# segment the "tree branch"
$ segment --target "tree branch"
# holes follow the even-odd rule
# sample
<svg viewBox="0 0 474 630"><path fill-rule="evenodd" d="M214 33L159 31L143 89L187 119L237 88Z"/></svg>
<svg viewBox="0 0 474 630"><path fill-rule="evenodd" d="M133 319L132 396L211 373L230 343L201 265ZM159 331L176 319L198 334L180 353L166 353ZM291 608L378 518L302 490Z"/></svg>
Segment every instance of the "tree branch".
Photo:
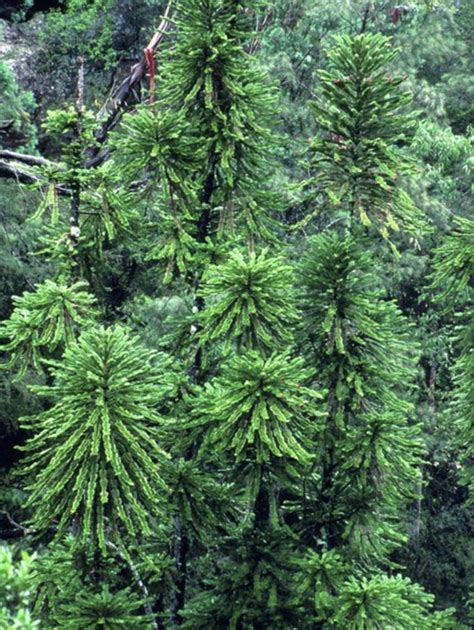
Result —
<svg viewBox="0 0 474 630"><path fill-rule="evenodd" d="M144 600L144 608L146 613L150 616L152 627L156 630L158 630L158 626L156 622L150 602L150 595L147 586L144 582L139 573L138 570L132 562L131 559L126 557L115 544L110 541L106 541L107 546L117 554L121 560L125 563L136 582L142 593Z"/></svg>
<svg viewBox="0 0 474 630"><path fill-rule="evenodd" d="M22 169L17 165L8 162L0 159L0 177L9 179L13 179L20 183L27 184L35 184L41 182L40 178L29 171Z"/></svg>
<svg viewBox="0 0 474 630"><path fill-rule="evenodd" d="M30 185L47 185L48 183L40 174L28 168L29 164L33 165L33 162L28 162L28 159L38 160L38 166L41 159L35 156L24 155L22 160L15 159L14 161L9 161L0 159L0 178L11 179L15 180L18 183ZM70 196L71 192L67 187L61 185L57 185L56 190L59 195L66 196ZM58 166L53 163L48 162L50 166ZM24 166L18 162L22 162L26 165ZM3 151L0 153L8 153L7 151Z"/></svg>
<svg viewBox="0 0 474 630"><path fill-rule="evenodd" d="M13 160L34 166L48 166L60 169L60 165L44 158L37 156L29 155L16 152L8 150L0 150L0 158L4 158L9 160Z"/></svg>
<svg viewBox="0 0 474 630"><path fill-rule="evenodd" d="M137 99L136 87L146 75L147 67L146 56L144 52L139 62L133 65L128 76L117 89L110 102L103 107L102 112L109 112L94 134L99 146L89 149L87 158L84 164L84 168L93 168L103 163L110 156L110 150L101 146L105 141L110 130L118 121L130 97ZM49 166L60 169L59 165L41 157L18 153L7 150L0 150L0 166L0 178L8 178L24 184L36 184L44 182L40 175L21 167L18 163L34 166ZM169 1L160 24L147 46L148 55L157 50L171 24L171 11L173 0ZM70 195L70 190L57 186L59 194L65 194Z"/></svg>
<svg viewBox="0 0 474 630"><path fill-rule="evenodd" d="M268 24L272 16L273 12L271 8L269 8L261 23L257 27L257 36L250 44L248 51L249 54L254 54L258 49L260 45L261 39L261 35L263 31Z"/></svg>
<svg viewBox="0 0 474 630"><path fill-rule="evenodd" d="M26 527L16 522L11 516L8 512L2 511L0 515L4 516L7 523L10 526L9 529L0 529L0 538L5 540L18 538L23 537L33 532Z"/></svg>
<svg viewBox="0 0 474 630"><path fill-rule="evenodd" d="M146 75L147 67L147 63L146 54L144 53L139 62L133 65L128 76L120 85L111 100L111 104L108 109L106 104L102 111L109 109L107 116L98 129L94 133L95 137L99 144L103 144L107 137L109 131L118 121L130 95L136 97L134 89ZM144 50L156 52L171 24L170 16L173 0L169 0L168 4L164 13L161 23ZM99 147L89 150L89 158L86 160L85 167L90 168L101 164L109 155L109 151L102 151Z"/></svg>

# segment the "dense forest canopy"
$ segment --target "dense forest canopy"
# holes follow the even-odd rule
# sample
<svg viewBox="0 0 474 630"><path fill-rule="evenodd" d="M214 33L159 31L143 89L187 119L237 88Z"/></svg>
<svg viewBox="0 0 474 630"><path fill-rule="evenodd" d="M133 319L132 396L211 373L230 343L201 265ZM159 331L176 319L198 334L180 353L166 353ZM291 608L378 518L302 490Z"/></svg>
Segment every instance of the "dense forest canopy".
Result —
<svg viewBox="0 0 474 630"><path fill-rule="evenodd" d="M474 4L468 0L410 0L402 5L386 0L170 0L68 0L53 2L22 0L0 6L0 629L138 629L281 630L468 629L474 625L474 354L473 75Z"/></svg>

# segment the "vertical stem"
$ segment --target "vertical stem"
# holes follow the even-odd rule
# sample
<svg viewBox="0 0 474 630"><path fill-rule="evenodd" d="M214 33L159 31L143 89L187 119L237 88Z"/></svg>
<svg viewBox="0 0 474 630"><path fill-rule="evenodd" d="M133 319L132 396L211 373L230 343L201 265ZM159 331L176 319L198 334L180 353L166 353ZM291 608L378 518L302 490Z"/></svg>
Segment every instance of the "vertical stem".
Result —
<svg viewBox="0 0 474 630"><path fill-rule="evenodd" d="M367 26L368 18L370 13L371 7L371 2L367 2L364 11L361 27L359 34L361 34L365 33Z"/></svg>
<svg viewBox="0 0 474 630"><path fill-rule="evenodd" d="M419 475L419 479L417 485L417 510L414 531L414 536L416 543L417 549L419 546L419 541L421 528L422 514L423 485L423 470L424 469L420 468Z"/></svg>
<svg viewBox="0 0 474 630"><path fill-rule="evenodd" d="M436 412L436 399L435 395L436 379L436 372L437 368L435 351L433 352L431 357L431 361L429 373L428 384L428 404L431 416L433 420Z"/></svg>
<svg viewBox="0 0 474 630"><path fill-rule="evenodd" d="M171 609L171 614L170 619L173 626L178 626L182 624L182 619L180 612L184 606L185 602L187 577L187 558L189 543L186 533L183 528L181 519L178 514L175 518L175 543L174 548L176 575L175 582L175 587Z"/></svg>
<svg viewBox="0 0 474 630"><path fill-rule="evenodd" d="M75 138L73 142L75 143L75 151L73 157L72 167L74 175L71 187L72 191L71 202L70 231L70 238L74 253L77 253L80 233L80 225L81 185L79 173L81 167L82 149L81 145L82 123L84 92L84 59L80 55L77 59L78 68L78 72L75 107L77 116L74 132Z"/></svg>
<svg viewBox="0 0 474 630"><path fill-rule="evenodd" d="M270 499L268 490L265 484L261 482L258 494L256 498L254 506L255 522L255 528L263 530L268 527L270 515Z"/></svg>
<svg viewBox="0 0 474 630"><path fill-rule="evenodd" d="M187 576L187 558L189 547L189 541L182 525L181 518L178 513L175 518L175 541L174 548L176 577L174 583L175 590L171 607L171 623L176 626L182 623L180 612L185 603ZM196 240L202 244L208 236L211 216L211 203L215 185L216 169L218 160L218 156L213 146L211 153L210 168L204 184L201 200L202 204L202 210L197 225L197 233ZM202 384L202 351L200 346L196 345L192 362L188 372L191 383L196 384ZM197 274L195 279L194 286L193 313L200 313L204 306L204 300L197 295L201 276ZM193 455L192 447L185 455L185 459L191 459ZM194 335L199 329L199 324L194 325Z"/></svg>

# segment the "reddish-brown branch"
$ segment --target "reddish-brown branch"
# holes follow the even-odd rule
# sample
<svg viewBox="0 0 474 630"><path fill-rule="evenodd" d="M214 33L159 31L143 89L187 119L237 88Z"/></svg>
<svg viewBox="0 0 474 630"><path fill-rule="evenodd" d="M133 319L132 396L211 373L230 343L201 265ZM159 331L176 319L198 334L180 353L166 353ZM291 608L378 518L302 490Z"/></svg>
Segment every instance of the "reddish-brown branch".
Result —
<svg viewBox="0 0 474 630"><path fill-rule="evenodd" d="M147 64L148 71L149 77L149 86L150 98L149 96L150 103L153 103L154 98L155 78L155 67L154 50L150 48L145 48L144 52Z"/></svg>
<svg viewBox="0 0 474 630"><path fill-rule="evenodd" d="M107 116L95 133L95 137L99 145L104 143L107 137L108 132L117 122L129 98L135 94L135 88L144 78L149 67L148 62L151 53L154 69L154 54L158 48L171 25L170 17L173 0L170 0L164 13L161 23L146 47L140 61L132 66L129 75L121 84L113 96L109 105ZM86 167L90 167L95 166L103 162L106 156L105 152L101 152L99 147L90 152L92 153L86 163Z"/></svg>

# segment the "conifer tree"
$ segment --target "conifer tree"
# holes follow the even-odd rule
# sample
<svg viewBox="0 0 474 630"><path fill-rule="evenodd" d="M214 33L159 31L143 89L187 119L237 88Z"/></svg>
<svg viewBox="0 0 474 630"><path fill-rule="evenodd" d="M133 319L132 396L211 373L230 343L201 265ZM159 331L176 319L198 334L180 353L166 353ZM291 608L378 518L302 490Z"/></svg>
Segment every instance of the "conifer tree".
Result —
<svg viewBox="0 0 474 630"><path fill-rule="evenodd" d="M223 339L225 354L252 339L272 351L276 340L273 335L289 341L291 334L284 326L293 316L283 313L287 301L282 294L283 278L278 279L278 272L288 278L288 271L280 260L273 262L269 256L253 254L258 239L271 237L270 227L272 222L269 211L278 204L268 184L271 162L271 136L268 125L274 116L275 97L264 76L245 48L252 43L253 18L261 3L186 0L180 3L177 15L178 37L162 70L162 99L154 104L155 111L170 110L175 131L183 120L178 141L183 147L179 160L175 162L182 178L161 176L155 212L161 227L157 245L150 253L150 258L166 262L165 280L184 280L193 312L189 318L193 332L186 339L186 357L191 386L199 388L219 365L220 355L212 346L212 341ZM189 539L202 538L202 534L194 533L181 506L176 516L176 591L172 609L173 623L180 623L180 611L185 601L188 559L196 551ZM234 253L221 276L220 263L225 252L237 244L246 245L251 252L249 261L240 253ZM188 436L174 451L186 460L196 459L196 449ZM161 163L170 166L161 149L151 156L147 166L160 177ZM244 294L234 303L237 281L249 283L247 303L243 305ZM265 279L282 296L273 302L270 288L265 287ZM222 280L221 284L212 280L212 269ZM206 270L211 262L216 264L207 274ZM199 458L195 463L208 469ZM205 398L197 392L200 403Z"/></svg>
<svg viewBox="0 0 474 630"><path fill-rule="evenodd" d="M401 575L389 575L392 551L406 539L401 516L413 493L423 450L409 397L417 350L403 316L379 286L369 233L420 228L418 212L398 181L410 169L399 150L411 132L413 120L398 110L409 101L398 89L402 79L386 77L384 67L392 58L388 41L374 34L340 39L332 54L333 69L322 76L323 105L316 106L321 135L312 145L306 204L311 204L306 223L322 208L335 212L336 228L314 236L297 268L298 284L295 291L292 258L274 217L281 204L272 170L275 94L253 56L254 20L263 3L243 0L180 0L174 22L177 31L161 67L156 98L125 116L113 135L110 165L83 179L77 162L71 181L81 187L81 254L94 260L94 292L103 298L101 255L117 246L117 234L129 239L133 218L140 217L134 261L154 277L146 286L151 298L179 297L188 312L168 324L176 333L151 341L154 347L166 348L173 356L147 349L121 325L91 325L89 318L66 318L63 302L50 316L41 301L33 338L17 336L19 309L5 326L10 350L27 356L33 344L50 371L51 381L35 390L45 401L45 411L22 421L29 434L23 465L34 529L55 538L43 561L45 578L40 589L55 627L166 627L246 629L420 627L450 628L449 615L432 615L432 598ZM54 564L64 554L77 592L62 601ZM82 295L71 308L90 307L92 299ZM79 552L90 581L78 577ZM108 309L108 320L126 313ZM77 120L67 111L60 122ZM33 315L37 300L26 300Z"/></svg>
<svg viewBox="0 0 474 630"><path fill-rule="evenodd" d="M313 238L302 263L303 315L301 340L307 356L315 366L318 380L328 386L328 413L318 446L321 467L311 516L306 524L313 540L324 538L329 550L349 545L352 554L369 563L383 560L400 538L400 525L395 525L398 506L413 495L422 448L418 428L406 423L412 406L403 396L398 383L404 383L404 390L408 389L413 378L415 351L408 326L394 304L384 300L383 291L377 289L377 279L373 272L374 262L361 243L349 235L324 233Z"/></svg>
<svg viewBox="0 0 474 630"><path fill-rule="evenodd" d="M392 47L389 39L379 34L364 34L353 37L342 35L335 38L336 46L329 52L330 68L320 72L320 99L311 104L320 130L312 142L309 159L310 178L306 183L308 199L316 203L316 208L309 216L323 212L339 215L347 221L358 220L365 226L374 226L384 238L388 238L390 231L406 230L418 233L423 226L422 215L399 182L401 177L414 173L413 165L400 148L412 138L416 122L413 115L402 110L411 100L410 94L399 89L406 77L389 75L388 65L397 53Z"/></svg>
<svg viewBox="0 0 474 630"><path fill-rule="evenodd" d="M321 76L324 103L314 106L322 132L310 147L312 176L306 185L315 208L308 217L332 209L335 214L332 229L313 237L301 264L302 310L299 344L316 369L316 380L327 387L327 413L317 444L317 459L306 480L303 494L289 504L300 517L296 522L303 541L317 553L302 563L303 588L315 588L313 604L308 610L318 627L368 628L386 625L428 626L435 621L430 612L432 600L400 576L390 578L382 573L390 566L390 553L405 540L401 520L405 504L413 497L423 450L419 428L410 418L413 409L405 390L414 376L416 347L410 340L410 328L395 305L387 300L374 271L377 262L370 253L369 229L373 224L385 239L391 230L420 228L419 213L398 184L399 175L409 168L402 158L398 160L398 144L409 136L412 120L396 110L408 100L396 90L402 79L386 77L385 65L392 57L387 40L377 35L361 35L354 38L341 37L331 54L332 68ZM405 615L409 600L415 604L409 620ZM381 602L391 598L390 610Z"/></svg>
<svg viewBox="0 0 474 630"><path fill-rule="evenodd" d="M166 391L165 359L145 350L120 327L108 328L99 327L83 333L79 340L67 349L61 362L53 368L54 385L35 388L39 394L47 397L53 406L38 416L25 419L22 424L34 433L24 448L28 454L24 461L24 474L35 474L30 486L28 504L35 507L31 524L42 532L54 525L56 538L61 538L72 525L79 545L92 544L106 554L108 540L121 543L124 531L133 536L150 533L150 519L158 517L167 494L162 472L166 456L159 446L159 416L155 410ZM161 368L153 364L161 361Z"/></svg>
<svg viewBox="0 0 474 630"><path fill-rule="evenodd" d="M455 424L457 431L456 441L463 454L465 465L464 476L472 493L474 478L473 458L474 406L474 275L474 223L471 219L456 217L455 227L435 253L434 266L434 284L438 291L436 298L442 303L446 312L454 309L456 316L456 323L453 336L458 355L453 368L453 379L456 387L453 408L456 420ZM462 304L462 310L458 309Z"/></svg>

